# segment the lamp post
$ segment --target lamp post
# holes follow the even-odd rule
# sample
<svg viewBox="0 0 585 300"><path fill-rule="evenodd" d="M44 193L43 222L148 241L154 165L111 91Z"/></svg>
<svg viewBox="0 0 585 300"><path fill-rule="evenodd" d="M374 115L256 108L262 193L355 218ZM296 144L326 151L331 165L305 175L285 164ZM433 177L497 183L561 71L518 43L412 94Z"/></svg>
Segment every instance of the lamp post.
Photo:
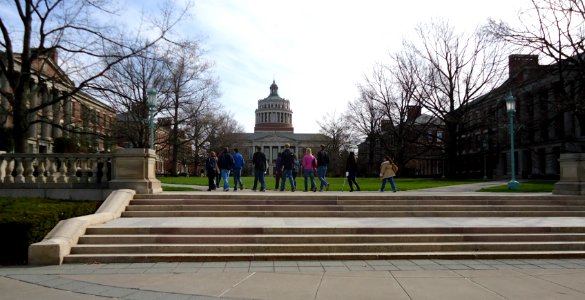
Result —
<svg viewBox="0 0 585 300"><path fill-rule="evenodd" d="M150 137L150 141L149 148L154 150L154 111L157 104L157 91L152 88L148 90L147 95L147 105L149 109L149 121Z"/></svg>
<svg viewBox="0 0 585 300"><path fill-rule="evenodd" d="M513 95L509 92L505 99L506 107L508 114L509 121L510 143L511 152L510 150L511 174L511 179L508 183L508 189L513 190L519 190L520 186L519 182L515 178L515 170L514 147L514 123L513 119L515 111L515 99Z"/></svg>
<svg viewBox="0 0 585 300"><path fill-rule="evenodd" d="M486 180L487 178L487 168L486 159L488 147L488 142L489 141L485 140L483 142L483 150L484 154L483 166L483 172L484 170L483 179Z"/></svg>

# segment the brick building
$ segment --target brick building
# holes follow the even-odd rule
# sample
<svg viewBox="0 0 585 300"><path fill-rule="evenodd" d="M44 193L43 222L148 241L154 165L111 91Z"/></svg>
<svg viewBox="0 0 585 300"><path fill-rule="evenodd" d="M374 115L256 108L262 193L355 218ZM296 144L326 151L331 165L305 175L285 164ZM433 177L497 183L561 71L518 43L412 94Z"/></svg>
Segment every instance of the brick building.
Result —
<svg viewBox="0 0 585 300"><path fill-rule="evenodd" d="M78 149L83 149L89 152L105 151L110 149L112 142L109 138L112 126L115 121L115 113L113 109L87 94L79 91L65 100L46 107L32 116L30 122L33 123L28 130L26 153L53 153L56 139L66 138L75 143ZM58 56L56 50L51 50L47 56L42 56L34 62L32 67L44 79L42 83L35 79L35 85L32 90L36 91L28 101L28 106L33 107L58 95L66 93L75 88L74 83L58 65ZM10 106L5 98L0 98L0 126L4 129L13 127L12 116ZM5 75L0 73L0 88L8 92L9 86Z"/></svg>
<svg viewBox="0 0 585 300"><path fill-rule="evenodd" d="M510 157L510 137L508 127L508 116L503 98L509 93L516 99L515 125L515 149L514 154L516 164L515 168L518 178L558 178L560 174L559 158L561 153L585 151L585 125L573 111L567 109L571 101L579 101L577 91L583 83L579 79L577 71L555 65L540 65L536 55L510 55L509 60L509 77L505 83L488 94L477 99L465 108L470 127L465 136L463 146L460 150L461 163L457 172L470 175L486 173L488 177L507 177L511 174Z"/></svg>

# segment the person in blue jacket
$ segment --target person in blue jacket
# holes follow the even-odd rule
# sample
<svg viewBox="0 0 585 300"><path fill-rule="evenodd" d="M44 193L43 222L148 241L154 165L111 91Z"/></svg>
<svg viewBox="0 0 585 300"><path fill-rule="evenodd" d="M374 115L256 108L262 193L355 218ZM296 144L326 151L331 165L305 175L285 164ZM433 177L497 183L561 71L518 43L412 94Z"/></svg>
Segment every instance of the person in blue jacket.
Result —
<svg viewBox="0 0 585 300"><path fill-rule="evenodd" d="M234 148L233 158L234 162L233 169L234 187L234 191L237 191L239 184L240 190L244 190L243 184L241 180L241 175L242 169L245 163L243 156L239 152L237 148Z"/></svg>

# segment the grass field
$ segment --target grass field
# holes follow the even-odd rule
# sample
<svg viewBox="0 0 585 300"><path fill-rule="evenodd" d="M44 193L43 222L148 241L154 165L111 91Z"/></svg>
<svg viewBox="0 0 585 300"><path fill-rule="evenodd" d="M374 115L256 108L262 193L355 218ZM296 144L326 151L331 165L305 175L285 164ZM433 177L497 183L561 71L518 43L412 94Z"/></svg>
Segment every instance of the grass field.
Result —
<svg viewBox="0 0 585 300"><path fill-rule="evenodd" d="M457 180L435 179L407 178L394 178L398 189L403 191L445 186L483 182L480 180ZM160 177L159 180L164 183L185 185L202 186L207 186L207 177ZM357 181L362 191L378 191L381 185L381 180L377 178L358 178ZM344 178L326 178L330 185L329 190L334 191L349 191L349 186L346 181L344 185ZM275 178L269 175L266 179L267 190L275 190ZM245 189L251 189L253 185L253 177L242 177L243 184ZM297 177L297 190L304 190L304 181L303 177ZM173 191L190 190L178 187L162 187L166 191ZM230 177L230 189L233 189L233 178ZM321 185L316 177L317 189ZM290 190L290 186L287 181L287 190ZM388 183L385 190L390 190ZM310 181L308 185L310 190Z"/></svg>

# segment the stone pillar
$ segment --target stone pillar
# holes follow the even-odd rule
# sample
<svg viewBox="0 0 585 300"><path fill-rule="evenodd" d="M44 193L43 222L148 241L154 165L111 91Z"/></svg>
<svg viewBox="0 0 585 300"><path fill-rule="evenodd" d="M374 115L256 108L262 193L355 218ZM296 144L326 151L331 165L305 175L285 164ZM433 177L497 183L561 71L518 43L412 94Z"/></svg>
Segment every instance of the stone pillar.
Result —
<svg viewBox="0 0 585 300"><path fill-rule="evenodd" d="M560 180L554 185L553 194L574 195L585 195L585 153L570 153L566 154L561 154L559 159L560 165Z"/></svg>
<svg viewBox="0 0 585 300"><path fill-rule="evenodd" d="M140 194L152 194L162 192L161 182L156 177L156 154L154 150L150 149L136 148L130 149L120 149L113 153L112 170L112 179L109 184L109 187L114 190L121 189L131 189Z"/></svg>

